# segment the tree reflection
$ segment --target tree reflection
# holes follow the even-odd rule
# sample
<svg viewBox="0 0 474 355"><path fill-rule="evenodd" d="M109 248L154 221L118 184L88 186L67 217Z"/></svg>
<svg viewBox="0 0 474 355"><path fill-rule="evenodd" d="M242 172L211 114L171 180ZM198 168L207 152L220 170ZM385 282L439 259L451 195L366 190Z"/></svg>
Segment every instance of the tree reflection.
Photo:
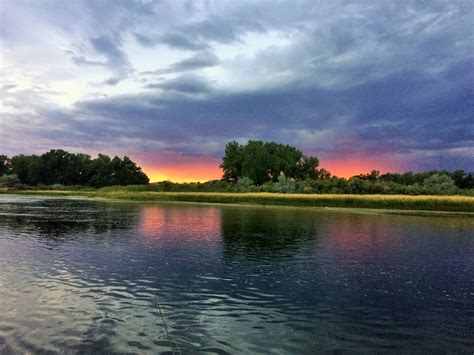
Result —
<svg viewBox="0 0 474 355"><path fill-rule="evenodd" d="M222 208L222 238L225 256L243 256L251 258L282 258L292 256L302 249L309 246L315 242L318 228L321 217L311 211L273 208L269 209L259 208Z"/></svg>
<svg viewBox="0 0 474 355"><path fill-rule="evenodd" d="M50 239L58 239L75 234L85 232L88 234L101 234L109 231L129 229L135 225L137 220L136 209L129 205L125 204L109 204L90 201L53 199L55 200L39 200L33 203L26 203L4 204L0 205L0 214L3 216L0 219L0 227L12 230L17 235L24 233L30 234L32 233Z"/></svg>

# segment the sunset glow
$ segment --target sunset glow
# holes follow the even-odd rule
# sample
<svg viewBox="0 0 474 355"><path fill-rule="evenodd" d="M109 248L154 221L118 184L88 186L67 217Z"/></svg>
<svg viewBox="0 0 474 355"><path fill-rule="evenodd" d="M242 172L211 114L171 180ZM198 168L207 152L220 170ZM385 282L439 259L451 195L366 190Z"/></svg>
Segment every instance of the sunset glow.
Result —
<svg viewBox="0 0 474 355"><path fill-rule="evenodd" d="M205 182L211 180L218 180L222 178L223 173L219 166L221 162L219 159L191 158L182 158L174 162L160 161L153 165L153 159L143 157L138 161L143 161L142 167L144 172L149 176L151 182L170 181L179 183L188 182ZM339 158L325 159L321 159L319 168L324 168L329 171L335 176L348 178L355 175L370 173L373 170L377 170L381 173L392 172L396 172L401 170L396 161L387 159L386 157L366 156L356 156L343 156Z"/></svg>
<svg viewBox="0 0 474 355"><path fill-rule="evenodd" d="M181 156L173 157L163 157L145 154L138 157L138 161L144 171L150 179L150 182L169 181L181 183L186 182L204 182L222 178L222 171L219 167L221 162L220 159L201 157L185 157Z"/></svg>
<svg viewBox="0 0 474 355"><path fill-rule="evenodd" d="M381 173L392 172L396 172L400 170L398 166L393 162L388 161L386 158L378 158L375 156L344 156L339 158L325 159L320 159L320 168L324 168L330 172L334 176L349 178L355 175L370 173L373 170L377 170Z"/></svg>
<svg viewBox="0 0 474 355"><path fill-rule="evenodd" d="M222 171L217 165L201 165L195 164L195 165L159 167L144 167L143 170L148 176L151 182L168 181L180 183L191 182L205 182L211 180L218 180L222 178Z"/></svg>
<svg viewBox="0 0 474 355"><path fill-rule="evenodd" d="M11 157L20 154L41 154L52 149L123 156L128 155L142 167L152 181L171 180L176 182L205 181L222 177L219 167L226 143L235 140L242 144L251 140L273 141L293 146L320 159L320 165L335 175L346 177L372 171L413 171L471 169L474 163L472 84L474 43L467 33L472 26L472 5L468 2L411 2L376 3L327 1L323 3L302 0L297 6L290 2L236 1L57 1L7 1L0 6L1 35L0 88L0 153Z"/></svg>

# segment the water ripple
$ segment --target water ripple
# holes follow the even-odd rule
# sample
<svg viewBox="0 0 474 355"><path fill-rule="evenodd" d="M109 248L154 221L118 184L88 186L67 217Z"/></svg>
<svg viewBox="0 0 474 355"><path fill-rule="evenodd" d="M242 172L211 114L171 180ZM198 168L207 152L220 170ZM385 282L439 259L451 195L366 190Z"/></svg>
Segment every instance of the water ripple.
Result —
<svg viewBox="0 0 474 355"><path fill-rule="evenodd" d="M171 353L179 351L186 353L312 353L316 351L407 352L467 352L474 347L471 335L474 324L473 270L474 250L472 221L460 218L444 220L421 217L356 215L279 209L111 204L72 199L0 196L0 353L50 352L55 353Z"/></svg>

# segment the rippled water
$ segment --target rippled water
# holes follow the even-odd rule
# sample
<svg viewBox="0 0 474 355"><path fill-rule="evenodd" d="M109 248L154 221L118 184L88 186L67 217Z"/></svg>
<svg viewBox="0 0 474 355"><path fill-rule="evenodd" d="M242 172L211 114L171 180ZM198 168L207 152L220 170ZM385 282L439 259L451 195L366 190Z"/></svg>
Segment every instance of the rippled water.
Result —
<svg viewBox="0 0 474 355"><path fill-rule="evenodd" d="M474 345L474 218L361 214L302 209L112 203L84 200L0 195L0 352L110 352L305 353L323 351L388 351L473 353Z"/></svg>

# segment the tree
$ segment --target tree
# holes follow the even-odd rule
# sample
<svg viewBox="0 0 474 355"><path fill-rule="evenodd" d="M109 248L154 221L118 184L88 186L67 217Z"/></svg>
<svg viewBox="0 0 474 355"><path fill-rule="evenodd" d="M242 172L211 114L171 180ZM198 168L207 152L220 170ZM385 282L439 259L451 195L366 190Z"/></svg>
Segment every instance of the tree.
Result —
<svg viewBox="0 0 474 355"><path fill-rule="evenodd" d="M319 169L318 168L316 172L317 174L317 180L327 180L331 178L331 173L327 170L323 168Z"/></svg>
<svg viewBox="0 0 474 355"><path fill-rule="evenodd" d="M240 145L234 141L227 144L221 167L224 172L224 179L230 181L235 181L243 177L248 177L258 185L271 181L276 182L281 175L297 180L315 179L317 176L316 166L320 163L316 157L306 156L300 151L294 147L273 142L254 141L250 141L245 145Z"/></svg>
<svg viewBox="0 0 474 355"><path fill-rule="evenodd" d="M91 157L86 154L78 153L76 154L70 154L68 164L65 170L65 184L80 185L87 185L90 175L88 170L91 162Z"/></svg>
<svg viewBox="0 0 474 355"><path fill-rule="evenodd" d="M11 158L11 167L12 173L17 175L21 182L21 183L31 185L37 185L43 181L43 175L45 171L44 167L42 166L41 157L34 155L28 156L22 155L18 155Z"/></svg>
<svg viewBox="0 0 474 355"><path fill-rule="evenodd" d="M129 159L126 155L122 160L117 156L112 159L111 163L111 173L112 175L111 180L111 184L118 185L148 184L148 178L134 162Z"/></svg>
<svg viewBox="0 0 474 355"><path fill-rule="evenodd" d="M112 185L111 180L112 171L111 166L111 160L109 156L103 154L99 154L97 158L91 161L89 165L88 172L91 177L88 184L94 187L101 187L105 186Z"/></svg>
<svg viewBox="0 0 474 355"><path fill-rule="evenodd" d="M2 176L11 172L11 160L5 155L0 155L0 176Z"/></svg>
<svg viewBox="0 0 474 355"><path fill-rule="evenodd" d="M241 173L242 175L238 178L244 177L248 177L258 185L260 185L267 181L271 180L271 174L270 176L271 169L270 165L271 161L268 150L267 150L262 141L249 141L246 146L243 147L242 172Z"/></svg>
<svg viewBox="0 0 474 355"><path fill-rule="evenodd" d="M369 173L365 174L361 174L353 177L354 178L356 177L362 180L372 181L374 182L380 178L380 172L377 170L373 170Z"/></svg>
<svg viewBox="0 0 474 355"><path fill-rule="evenodd" d="M66 172L71 158L70 153L60 149L58 150L51 150L41 156L43 162L45 179L44 183L49 185L54 184L66 184Z"/></svg>
<svg viewBox="0 0 474 355"><path fill-rule="evenodd" d="M437 194L446 194L455 193L457 189L453 179L447 175L443 174L435 174L423 180L423 187L428 193Z"/></svg>
<svg viewBox="0 0 474 355"><path fill-rule="evenodd" d="M148 184L148 178L134 162L130 158L126 156L122 159L118 157L111 159L107 155L99 154L93 161L89 155L80 153L70 153L60 149L58 150L52 150L40 156L32 155L30 156L20 155L12 157L10 165L10 172L16 174L22 183L30 185L44 184L49 185L59 184L64 185L81 185L98 187L114 185L123 185Z"/></svg>
<svg viewBox="0 0 474 355"><path fill-rule="evenodd" d="M227 143L225 151L225 156L223 157L223 161L220 167L224 172L224 179L230 181L237 181L240 176L241 178L242 166L242 147L235 141Z"/></svg>
<svg viewBox="0 0 474 355"><path fill-rule="evenodd" d="M461 188L462 189L467 189L474 188L474 175L471 173L467 173L463 170L457 170L452 173L451 172L451 177L454 181L457 187Z"/></svg>

